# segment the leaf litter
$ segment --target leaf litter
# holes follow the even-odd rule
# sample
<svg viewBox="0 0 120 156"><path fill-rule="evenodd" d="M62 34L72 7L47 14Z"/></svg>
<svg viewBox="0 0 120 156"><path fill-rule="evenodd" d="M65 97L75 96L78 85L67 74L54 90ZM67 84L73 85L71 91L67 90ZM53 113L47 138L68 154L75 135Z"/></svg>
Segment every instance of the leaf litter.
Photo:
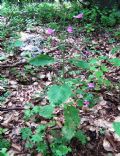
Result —
<svg viewBox="0 0 120 156"><path fill-rule="evenodd" d="M40 68L35 69L29 65L30 69L34 69L34 73L25 73L25 64L21 64L17 66L10 68L1 68L1 75L4 75L3 82L7 81L6 85L1 82L0 87L0 95L3 95L3 93L9 91L10 93L6 100L1 103L1 108L6 108L6 111L0 110L0 124L2 128L6 128L5 137L12 142L11 147L8 153L11 156L17 155L22 156L30 156L31 154L25 149L24 145L26 144L22 140L21 142L20 129L26 125L30 127L35 127L39 124L35 124L33 118L29 121L24 121L23 116L24 109L28 108L32 105L46 105L47 101L47 97L38 98L42 94L44 89L52 84L54 79L58 76L58 70L62 68L59 62L53 65L52 65L54 70L47 69L46 67ZM120 155L120 139L116 133L115 135L112 123L115 121L120 121L120 109L119 105L120 101L120 90L115 86L113 89L98 93L100 95L100 99L97 105L90 109L86 108L86 107L80 110L81 122L81 127L87 135L89 140L87 145L83 146L76 140L72 140L71 146L74 150L73 156L78 155L97 155L113 155L117 156ZM72 36L68 36L68 39L66 41L68 46L65 55L66 60L71 57L82 53L81 58L85 61L90 54L92 57L96 58L102 54L104 56L109 56L113 58L119 55L119 50L114 54L110 54L110 52L115 46L119 46L119 42L114 43L110 44L109 41L110 35L105 33L106 34L94 34L90 38L91 42L87 42L83 34L78 37ZM27 51L25 55L21 55L22 51L26 47L33 52L31 55L36 51L33 47L38 45L29 45L33 42L33 38L37 39L39 35L41 40L46 40L47 36L44 32L44 28L39 27L35 27L34 33L30 32L21 32L25 39L21 38L24 42L24 48L20 50L20 55L13 54L12 56L5 56L7 59L0 61L0 65L8 65L26 59ZM108 64L108 71L105 76L115 84L120 82L120 72L119 67L114 67ZM48 45L43 43L42 47L37 47L37 51L40 52L42 51L45 53L58 45L60 41L59 40L56 35ZM55 119L57 122L58 127L62 127L64 120L62 112L63 111L56 107L55 113L59 115ZM61 51L56 48L55 50L51 51L51 55L58 60L61 58ZM42 118L41 123L48 122L43 119ZM66 71L70 71L69 67L66 67ZM69 73L65 77L72 77ZM76 75L75 73L75 77L81 77L81 75ZM94 50L98 50L98 53L94 53ZM88 73L83 73L83 77ZM14 108L13 110L9 110L9 108ZM35 156L42 156L39 154ZM1 51L0 54L4 54ZM89 52L86 51L89 49Z"/></svg>

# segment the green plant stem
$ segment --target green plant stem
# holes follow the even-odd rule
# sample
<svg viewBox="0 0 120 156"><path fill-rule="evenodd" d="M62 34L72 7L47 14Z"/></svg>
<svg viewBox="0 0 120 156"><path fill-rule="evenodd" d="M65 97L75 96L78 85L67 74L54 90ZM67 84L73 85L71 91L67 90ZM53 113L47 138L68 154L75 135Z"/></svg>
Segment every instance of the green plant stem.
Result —
<svg viewBox="0 0 120 156"><path fill-rule="evenodd" d="M65 51L63 49L62 56L62 62L63 60L62 64L63 62L62 67L62 77L64 82L65 78Z"/></svg>

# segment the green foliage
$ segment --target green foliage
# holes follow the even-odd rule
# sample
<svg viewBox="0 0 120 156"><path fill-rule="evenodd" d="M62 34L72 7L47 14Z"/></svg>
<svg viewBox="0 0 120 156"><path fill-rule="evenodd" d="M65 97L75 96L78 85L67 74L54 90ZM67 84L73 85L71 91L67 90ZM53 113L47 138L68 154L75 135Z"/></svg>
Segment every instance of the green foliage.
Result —
<svg viewBox="0 0 120 156"><path fill-rule="evenodd" d="M114 122L113 125L113 127L117 135L118 134L120 137L120 122Z"/></svg>
<svg viewBox="0 0 120 156"><path fill-rule="evenodd" d="M31 129L29 128L22 128L21 131L22 136L23 140L29 139L31 137L32 133Z"/></svg>
<svg viewBox="0 0 120 156"><path fill-rule="evenodd" d="M54 108L52 105L48 105L40 107L39 115L40 115L45 118L49 118L48 119L52 117L52 115ZM46 114L46 112L47 112L47 113Z"/></svg>
<svg viewBox="0 0 120 156"><path fill-rule="evenodd" d="M21 129L21 136L25 143L26 148L33 149L33 148L44 155L64 156L71 152L71 148L69 147L71 139L76 138L80 141L83 145L87 143L87 137L81 129L80 126L80 116L79 111L83 106L85 101L87 101L91 104L85 107L92 107L96 104L99 99L97 95L94 95L93 90L100 90L103 86L107 88L111 85L109 80L105 77L105 73L109 71L107 65L107 63L103 63L104 61L109 62L115 66L120 66L120 59L116 58L111 59L104 56L93 58L90 57L85 60L82 60L83 55L81 54L77 57L66 60L63 57L63 73L65 72L64 69L67 61L69 68L74 66L77 70L70 73L73 78L69 79L64 76L60 79L58 74L58 80L55 80L52 85L48 87L48 91L44 93L46 98L46 93L48 99L46 105L42 106L38 102L36 106L30 106L29 109L25 110L25 119L34 122L41 123L36 127L25 127ZM16 6L8 6L0 10L0 14L5 17L7 22L0 26L0 37L2 41L2 45L5 51L10 52L16 52L18 47L22 46L22 42L19 40L19 36L17 34L18 31L25 30L27 26L31 27L35 25L39 25L42 23L47 23L49 27L56 30L56 34L61 28L65 29L65 27L72 24L76 30L80 27L79 31L84 30L89 33L94 31L101 26L109 27L113 26L117 24L119 20L119 14L117 10L101 10L95 6L91 8L80 8L80 6L75 3L70 5L61 5L49 3L35 4L25 5L21 10ZM50 56L42 54L34 58L30 59L29 63L31 66L25 66L26 73L30 73L33 71L33 65L34 66L39 67L49 65L55 63L54 59ZM56 117L58 118L56 111L58 108L63 114L63 123L59 125L57 120L56 122ZM1 137L0 149L4 148L9 148L9 143ZM80 9L84 16L84 19L76 19L72 17L80 13ZM116 132L119 136L119 123L114 123L113 125ZM88 84L94 81L95 87L89 89ZM66 39L66 33L60 36L61 42ZM83 72L87 72L86 77L84 78L80 78L81 73L85 73ZM61 53L66 49L66 45L60 47ZM116 53L119 49L113 49L112 54ZM41 124L42 118L44 120L44 124ZM2 136L3 132L0 128L0 133ZM78 74L79 77L77 78L73 76ZM0 152L4 154L7 151L0 151ZM110 42L112 43L116 41L113 39ZM2 57L1 60L5 60ZM120 34L118 32L117 36ZM4 95L4 100L6 97Z"/></svg>
<svg viewBox="0 0 120 156"><path fill-rule="evenodd" d="M84 132L80 130L76 132L75 136L83 145L87 143L87 137L84 133Z"/></svg>
<svg viewBox="0 0 120 156"><path fill-rule="evenodd" d="M10 141L6 140L7 139L0 138L0 149L4 148L9 149L11 145Z"/></svg>
<svg viewBox="0 0 120 156"><path fill-rule="evenodd" d="M36 57L31 59L29 63L32 65L37 66L43 66L54 63L54 59L51 57L47 55L41 55L43 54L40 55Z"/></svg>
<svg viewBox="0 0 120 156"><path fill-rule="evenodd" d="M74 65L83 69L89 69L89 65L88 62L81 60L74 59L70 59L70 63L74 64Z"/></svg>
<svg viewBox="0 0 120 156"><path fill-rule="evenodd" d="M67 85L54 85L50 87L47 94L48 94L48 97L51 104L55 105L59 105L63 103L70 97L72 92L71 91L70 87Z"/></svg>
<svg viewBox="0 0 120 156"><path fill-rule="evenodd" d="M76 129L80 124L80 120L79 113L78 109L77 109L73 106L69 106L69 105L65 107L64 112L65 123L63 129L62 129L64 137L68 140L70 140L75 134Z"/></svg>
<svg viewBox="0 0 120 156"><path fill-rule="evenodd" d="M54 151L54 155L57 156L64 156L69 152L71 152L71 149L68 147L64 145L60 145L56 147L55 146L53 153Z"/></svg>
<svg viewBox="0 0 120 156"><path fill-rule="evenodd" d="M3 136L6 131L6 129L0 128L0 149L1 151L0 152L2 153L2 149L5 148L5 149L9 149L11 145L10 141L4 138Z"/></svg>
<svg viewBox="0 0 120 156"><path fill-rule="evenodd" d="M120 67L120 59L118 58L112 58L114 59L110 59L110 62L115 66L116 66Z"/></svg>
<svg viewBox="0 0 120 156"><path fill-rule="evenodd" d="M0 151L0 156L8 156L7 151L7 149L6 148L2 148Z"/></svg>

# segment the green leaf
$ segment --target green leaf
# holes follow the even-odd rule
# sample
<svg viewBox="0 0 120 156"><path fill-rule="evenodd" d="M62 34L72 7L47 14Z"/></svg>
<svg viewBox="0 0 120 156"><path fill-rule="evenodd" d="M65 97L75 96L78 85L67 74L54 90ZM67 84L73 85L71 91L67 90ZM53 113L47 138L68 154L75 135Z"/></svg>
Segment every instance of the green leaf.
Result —
<svg viewBox="0 0 120 156"><path fill-rule="evenodd" d="M101 70L104 72L108 72L108 68L104 65L101 65Z"/></svg>
<svg viewBox="0 0 120 156"><path fill-rule="evenodd" d="M75 59L71 59L68 61L78 67L85 69L89 69L89 63L86 61L79 60Z"/></svg>
<svg viewBox="0 0 120 156"><path fill-rule="evenodd" d="M43 135L38 134L34 134L33 136L32 134L32 138L31 141L35 143L39 143L39 142L43 141Z"/></svg>
<svg viewBox="0 0 120 156"><path fill-rule="evenodd" d="M80 123L79 110L77 109L73 106L68 106L64 109L64 113L65 123L63 129L63 133L65 138L69 140L74 136L76 128L78 127Z"/></svg>
<svg viewBox="0 0 120 156"><path fill-rule="evenodd" d="M113 125L113 127L116 133L120 136L120 122L114 122Z"/></svg>
<svg viewBox="0 0 120 156"><path fill-rule="evenodd" d="M97 78L99 78L103 76L103 72L100 70L98 71L96 71L95 74Z"/></svg>
<svg viewBox="0 0 120 156"><path fill-rule="evenodd" d="M46 129L46 125L42 125L41 123L41 125L37 127L36 132L37 133L45 132L43 131Z"/></svg>
<svg viewBox="0 0 120 156"><path fill-rule="evenodd" d="M23 141L24 140L28 139L32 136L32 132L31 129L26 127L27 128L22 128L21 131Z"/></svg>
<svg viewBox="0 0 120 156"><path fill-rule="evenodd" d="M8 156L7 151L7 149L6 148L2 148L0 151L0 156Z"/></svg>
<svg viewBox="0 0 120 156"><path fill-rule="evenodd" d="M73 106L67 106L64 110L64 112L65 124L67 127L71 126L69 127L73 128L77 127L80 123L79 110Z"/></svg>
<svg viewBox="0 0 120 156"><path fill-rule="evenodd" d="M56 147L55 154L57 156L64 156L69 152L72 150L68 147L64 145L59 145L61 146Z"/></svg>
<svg viewBox="0 0 120 156"><path fill-rule="evenodd" d="M116 66L120 66L120 59L118 58L112 58L114 59L110 59L110 62L114 65Z"/></svg>
<svg viewBox="0 0 120 156"><path fill-rule="evenodd" d="M59 105L63 103L70 97L72 93L71 88L67 85L65 84L60 86L58 85L54 85L50 87L47 94L48 94L48 96L50 103L54 104L55 105Z"/></svg>
<svg viewBox="0 0 120 156"><path fill-rule="evenodd" d="M11 145L10 141L9 141L6 139L1 139L0 137L0 149L4 148L9 149Z"/></svg>
<svg viewBox="0 0 120 156"><path fill-rule="evenodd" d="M23 42L19 40L17 40L16 42L15 40L14 47L21 47L23 44Z"/></svg>
<svg viewBox="0 0 120 156"><path fill-rule="evenodd" d="M87 137L84 133L84 132L80 130L76 132L75 136L82 144L86 144L87 142Z"/></svg>
<svg viewBox="0 0 120 156"><path fill-rule="evenodd" d="M45 152L46 154L47 149L47 145L44 143L42 142L38 144L37 147L37 151L43 153Z"/></svg>
<svg viewBox="0 0 120 156"><path fill-rule="evenodd" d="M30 64L36 66L43 66L54 63L54 59L51 57L50 56L41 54L41 55L36 56L38 57L32 58L29 62Z"/></svg>
<svg viewBox="0 0 120 156"><path fill-rule="evenodd" d="M49 118L48 119L52 117L52 114L54 110L54 107L51 105L47 105L45 106L41 106L40 109L39 114L45 118Z"/></svg>
<svg viewBox="0 0 120 156"><path fill-rule="evenodd" d="M78 100L77 103L78 106L81 107L83 106L83 100Z"/></svg>
<svg viewBox="0 0 120 156"><path fill-rule="evenodd" d="M71 128L67 126L65 126L62 128L62 132L64 136L67 140L71 140L74 136L76 131L75 130L74 128Z"/></svg>

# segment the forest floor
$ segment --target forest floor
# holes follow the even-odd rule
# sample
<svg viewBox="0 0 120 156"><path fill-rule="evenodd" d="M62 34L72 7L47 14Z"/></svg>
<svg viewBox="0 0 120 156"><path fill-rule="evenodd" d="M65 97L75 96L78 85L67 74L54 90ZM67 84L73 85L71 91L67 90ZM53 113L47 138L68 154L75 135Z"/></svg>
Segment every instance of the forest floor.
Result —
<svg viewBox="0 0 120 156"><path fill-rule="evenodd" d="M24 47L18 49L18 53L11 54L5 53L0 46L0 55L5 57L6 59L0 61L0 123L0 127L6 129L3 137L11 141L11 146L8 152L10 156L30 156L29 152L25 148L25 143L21 140L20 131L21 128L26 126L33 127L38 125L32 121L25 121L23 118L25 109L29 108L30 103L33 105L46 105L47 99L45 98L41 100L39 96L43 91L46 86L50 86L58 75L58 71L62 68L60 63L52 65L52 69L47 67L34 68L26 62L27 58L30 53L25 52L24 55L25 48L30 51L30 48L35 48L36 45L32 45L34 39L36 43L40 39L39 46L41 41L41 46L38 51L39 53L43 52L49 54L59 60L61 57L61 51L56 47L59 42L57 35L53 36L49 44L42 44L48 37L45 33L44 28L39 27L35 27L34 30L28 30L25 32L21 32L21 40L25 43ZM110 90L102 90L97 93L100 97L98 104L91 108L86 111L80 109L81 123L81 127L83 131L87 134L89 142L85 145L82 145L78 142L76 140L72 140L71 145L73 152L70 156L120 156L120 137L115 133L112 125L113 121L120 121L120 90L115 88ZM82 33L68 35L68 39L66 41L68 45L65 55L66 59L74 56L82 52L83 59L85 59L84 50L89 49L92 51L98 51L98 53L90 53L94 58L98 56L107 56L111 55L111 51L116 47L119 47L113 55L113 57L120 57L120 44L119 39L114 39L110 33L102 32L98 32L91 34L86 34ZM109 66L109 72L107 72L107 78L116 86L120 81L120 68ZM56 120L61 123L62 114L60 114ZM40 123L45 123L44 119L41 119ZM79 75L80 78L85 75ZM69 78L69 74L65 76ZM36 155L40 156L40 154Z"/></svg>

